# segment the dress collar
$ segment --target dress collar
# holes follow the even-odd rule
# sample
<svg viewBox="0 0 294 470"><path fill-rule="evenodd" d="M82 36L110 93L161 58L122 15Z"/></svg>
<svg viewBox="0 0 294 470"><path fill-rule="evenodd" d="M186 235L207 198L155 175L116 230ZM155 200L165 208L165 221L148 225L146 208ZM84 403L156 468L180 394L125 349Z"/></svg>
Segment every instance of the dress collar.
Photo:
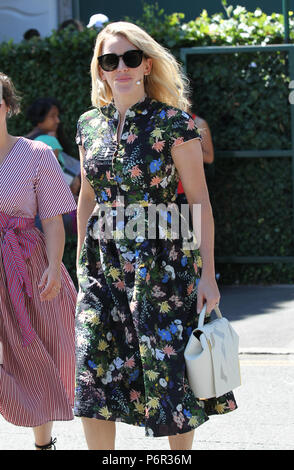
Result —
<svg viewBox="0 0 294 470"><path fill-rule="evenodd" d="M148 110L149 105L152 100L149 97L145 96L144 100L139 101L127 109L125 116L128 117L134 117L139 114L145 114ZM107 105L100 108L102 113L107 117L111 119L118 120L119 118L119 112L115 106L114 102L112 101Z"/></svg>

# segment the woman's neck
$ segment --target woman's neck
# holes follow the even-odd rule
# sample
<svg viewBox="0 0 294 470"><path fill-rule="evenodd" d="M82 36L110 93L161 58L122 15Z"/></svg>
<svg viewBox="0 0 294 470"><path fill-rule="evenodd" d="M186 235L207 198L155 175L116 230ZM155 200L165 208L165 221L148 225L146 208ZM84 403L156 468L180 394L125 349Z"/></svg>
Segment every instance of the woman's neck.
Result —
<svg viewBox="0 0 294 470"><path fill-rule="evenodd" d="M0 148L6 148L12 141L13 137L8 134L7 128L8 127L4 126L1 128L0 137Z"/></svg>
<svg viewBox="0 0 294 470"><path fill-rule="evenodd" d="M121 95L119 96L115 96L113 97L115 106L119 112L121 117L121 119L123 119L127 110L128 109L135 104L139 102L144 100L146 96L144 89L140 89L136 95L122 97Z"/></svg>
<svg viewBox="0 0 294 470"><path fill-rule="evenodd" d="M3 129L1 129L0 138L0 162L1 164L14 146L18 139L18 137L15 137L8 134L7 129L3 133Z"/></svg>

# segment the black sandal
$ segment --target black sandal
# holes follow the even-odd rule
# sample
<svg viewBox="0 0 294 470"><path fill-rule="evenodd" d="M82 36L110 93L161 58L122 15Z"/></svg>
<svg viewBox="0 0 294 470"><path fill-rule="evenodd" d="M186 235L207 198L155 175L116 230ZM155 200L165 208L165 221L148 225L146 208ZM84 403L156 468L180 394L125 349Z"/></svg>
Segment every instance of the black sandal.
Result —
<svg viewBox="0 0 294 470"><path fill-rule="evenodd" d="M36 449L43 450L52 450L52 446L53 446L53 450L56 450L56 448L55 444L57 440L57 438L56 437L53 441L51 436L51 439L49 443L45 445L40 446L40 445L35 444Z"/></svg>

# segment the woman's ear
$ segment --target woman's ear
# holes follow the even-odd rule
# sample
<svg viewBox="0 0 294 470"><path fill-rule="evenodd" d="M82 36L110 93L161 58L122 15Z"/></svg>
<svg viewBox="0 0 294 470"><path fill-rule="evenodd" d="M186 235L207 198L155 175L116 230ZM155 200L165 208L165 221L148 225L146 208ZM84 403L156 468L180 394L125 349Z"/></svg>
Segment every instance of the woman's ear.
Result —
<svg viewBox="0 0 294 470"><path fill-rule="evenodd" d="M150 58L146 58L145 61L144 74L146 75L150 75L152 68L152 59Z"/></svg>

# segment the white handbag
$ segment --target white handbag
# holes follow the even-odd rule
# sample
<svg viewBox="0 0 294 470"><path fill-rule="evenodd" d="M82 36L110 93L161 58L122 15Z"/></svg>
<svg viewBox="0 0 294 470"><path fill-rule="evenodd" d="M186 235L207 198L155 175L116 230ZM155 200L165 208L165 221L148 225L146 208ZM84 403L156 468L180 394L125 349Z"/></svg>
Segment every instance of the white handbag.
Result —
<svg viewBox="0 0 294 470"><path fill-rule="evenodd" d="M213 397L218 397L228 392L241 385L240 369L238 352L239 344L239 338L227 319L223 317L218 307L214 308L218 318L204 325L204 321L206 310L206 303L199 316L198 327L192 333L184 352L187 373L189 384L194 394L198 398L207 399Z"/></svg>

